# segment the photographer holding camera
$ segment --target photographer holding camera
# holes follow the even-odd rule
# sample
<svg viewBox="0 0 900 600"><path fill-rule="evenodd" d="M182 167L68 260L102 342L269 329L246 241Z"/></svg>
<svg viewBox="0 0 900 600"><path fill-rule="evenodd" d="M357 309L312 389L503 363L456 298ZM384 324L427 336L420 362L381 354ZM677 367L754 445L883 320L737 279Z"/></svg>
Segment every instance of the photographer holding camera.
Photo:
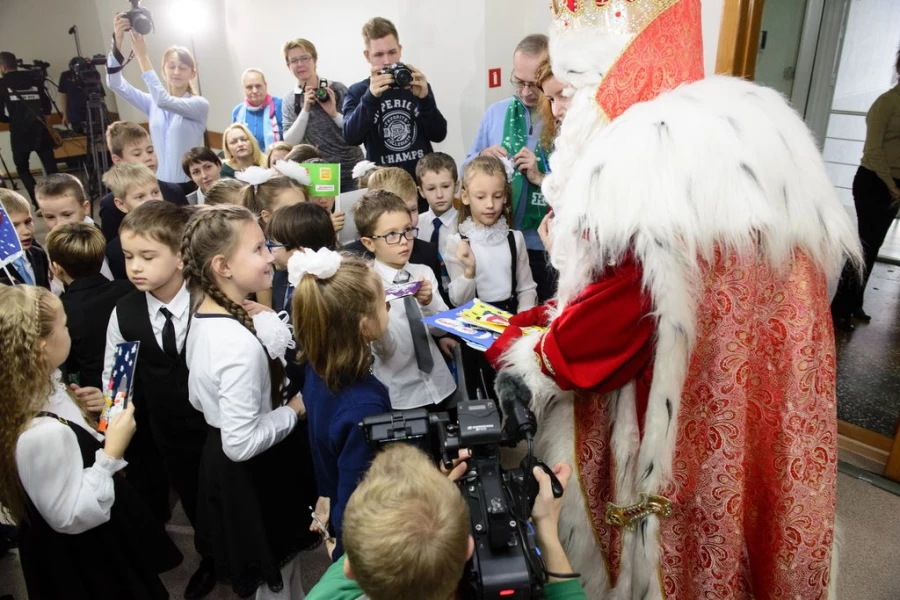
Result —
<svg viewBox="0 0 900 600"><path fill-rule="evenodd" d="M401 167L415 177L415 168L419 159L433 151L432 142L443 142L447 133L447 123L437 106L433 92L424 74L416 68L400 62L402 50L396 28L389 20L377 16L363 26L362 33L365 44L364 56L371 66L371 77L352 85L344 101L344 139L349 144L365 143L367 159L380 165ZM420 212L429 208L425 205Z"/></svg>
<svg viewBox="0 0 900 600"><path fill-rule="evenodd" d="M341 192L355 191L356 185L352 173L354 165L363 160L363 154L358 144L348 144L343 137L344 116L342 108L348 89L342 82L321 78L317 71L318 54L315 45L309 40L299 38L286 42L283 47L284 60L298 84L284 97L283 112L284 139L294 145L303 143L315 146L326 162L341 164Z"/></svg>
<svg viewBox="0 0 900 600"><path fill-rule="evenodd" d="M162 62L164 85L157 75L149 58L144 34L152 31L152 21L147 10L139 7L140 1L131 0L135 8L127 13L118 13L114 20L113 48L108 60L107 86L119 96L148 116L152 141L159 159L158 176L160 181L180 184L186 193L193 191L194 185L182 170L182 160L185 153L194 147L204 145L204 136L210 103L195 91L193 83L197 76L196 62L188 50L180 46L172 46L165 51ZM150 93L137 90L121 75L121 67L128 63L122 53L126 33L130 34L132 51L140 66L143 79Z"/></svg>
<svg viewBox="0 0 900 600"><path fill-rule="evenodd" d="M351 496L344 514L343 538L346 554L330 568L307 596L307 600L338 600L415 598L422 600L446 600L455 598L467 562L475 552L468 505L455 482L466 470L465 463L457 464L448 477L440 473L425 454L411 446L395 442L377 455L365 477ZM560 575L574 575L558 538L557 525L563 499L554 497L549 476L536 466L534 473L540 487L532 513L535 534L546 571ZM586 598L578 579L573 577L558 579L551 575L542 589L547 600L576 600ZM572 471L570 465L559 464L553 470L564 489Z"/></svg>
<svg viewBox="0 0 900 600"><path fill-rule="evenodd" d="M9 123L12 156L18 175L29 195L34 206L38 210L35 194L35 180L30 171L30 154L36 152L47 174L57 173L57 168L53 144L48 131L49 126L44 119L52 113L52 103L43 86L43 73L39 70L25 71L19 70L16 56L9 52L0 52L0 122ZM44 63L38 66L45 68L49 66Z"/></svg>

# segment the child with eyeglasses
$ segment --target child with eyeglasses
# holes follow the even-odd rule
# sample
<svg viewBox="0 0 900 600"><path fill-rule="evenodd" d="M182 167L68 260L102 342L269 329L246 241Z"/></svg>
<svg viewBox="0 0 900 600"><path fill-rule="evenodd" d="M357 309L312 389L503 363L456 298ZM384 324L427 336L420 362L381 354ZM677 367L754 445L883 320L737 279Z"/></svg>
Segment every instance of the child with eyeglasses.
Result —
<svg viewBox="0 0 900 600"><path fill-rule="evenodd" d="M398 196L385 190L373 190L366 193L357 204L354 217L363 245L376 256L373 267L385 287L397 284L420 281L422 285L415 294L391 301L390 322L387 331L373 344L375 376L389 387L392 408L399 410L426 408L433 411L442 410L457 388L443 355L451 356L456 342L440 331L431 330L424 325L421 318L445 311L448 307L437 292L439 285L432 270L427 266L408 262L417 228L412 226L409 209ZM439 341L435 342L434 336L439 336Z"/></svg>

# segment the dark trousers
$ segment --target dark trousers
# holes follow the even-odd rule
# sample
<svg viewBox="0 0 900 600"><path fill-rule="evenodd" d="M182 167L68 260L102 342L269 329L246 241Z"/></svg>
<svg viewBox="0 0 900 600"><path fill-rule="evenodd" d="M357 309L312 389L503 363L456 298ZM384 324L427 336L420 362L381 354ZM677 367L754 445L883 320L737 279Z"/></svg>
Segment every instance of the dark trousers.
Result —
<svg viewBox="0 0 900 600"><path fill-rule="evenodd" d="M542 304L555 297L557 289L558 272L550 265L546 250L528 250L528 256L533 278L537 285L538 303Z"/></svg>
<svg viewBox="0 0 900 600"><path fill-rule="evenodd" d="M199 444L182 445L178 448L162 448L161 451L171 486L178 495L185 513L195 532L194 541L195 548L203 560L211 560L213 555L209 540L202 536L197 526L198 486L202 448L205 443L206 438L205 433L196 437Z"/></svg>
<svg viewBox="0 0 900 600"><path fill-rule="evenodd" d="M31 153L36 152L47 174L52 174L57 172L57 164L54 155L52 145L48 143L42 143L42 145L36 149L32 149L22 150L18 149L13 152L13 161L19 177L27 191L35 207L37 208L35 192L35 180L30 171L30 167L29 162Z"/></svg>
<svg viewBox="0 0 900 600"><path fill-rule="evenodd" d="M838 318L848 318L854 311L862 309L864 292L880 248L892 223L897 216L900 205L894 204L887 185L872 171L860 166L853 182L853 195L858 221L858 230L864 257L864 269L861 281L858 273L851 263L845 264L837 290L831 305L832 314ZM895 180L899 186L900 180Z"/></svg>

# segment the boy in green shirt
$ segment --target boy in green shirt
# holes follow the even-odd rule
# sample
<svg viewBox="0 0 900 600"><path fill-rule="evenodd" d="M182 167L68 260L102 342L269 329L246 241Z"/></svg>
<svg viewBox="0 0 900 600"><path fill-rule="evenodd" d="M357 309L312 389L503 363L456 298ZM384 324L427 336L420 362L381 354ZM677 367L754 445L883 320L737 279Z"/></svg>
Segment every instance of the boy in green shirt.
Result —
<svg viewBox="0 0 900 600"><path fill-rule="evenodd" d="M453 481L465 472L465 463L459 464L448 477L440 473L423 453L408 445L394 444L377 455L364 479L353 493L347 505L343 523L344 556L332 565L307 596L307 600L392 600L406 598L421 600L448 600L456 597L456 590L466 563L474 551L474 539L469 535L470 519L467 505ZM549 476L536 467L534 473L541 487L532 512L537 541L548 572L569 575L573 571L558 539L557 526L563 499L553 499ZM551 579L544 587L547 600L581 600L586 598L578 579ZM553 469L564 489L573 470L568 465L560 464Z"/></svg>

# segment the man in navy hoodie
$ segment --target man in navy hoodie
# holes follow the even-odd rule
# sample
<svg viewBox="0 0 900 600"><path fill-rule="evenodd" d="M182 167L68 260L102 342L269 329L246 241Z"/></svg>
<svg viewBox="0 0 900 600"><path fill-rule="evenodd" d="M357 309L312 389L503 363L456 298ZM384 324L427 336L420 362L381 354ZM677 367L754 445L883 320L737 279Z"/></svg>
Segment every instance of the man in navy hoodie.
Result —
<svg viewBox="0 0 900 600"><path fill-rule="evenodd" d="M365 46L364 55L372 67L371 77L352 85L345 97L343 108L344 120L343 133L345 141L352 145L365 144L367 159L380 165L401 167L415 177L415 168L419 159L433 151L432 142L443 142L447 133L447 123L437 106L433 92L423 73L412 66L407 65L412 75L412 83L406 87L397 87L392 74L380 74L381 70L401 61L402 50L396 28L389 20L377 16L366 23L362 30Z"/></svg>

